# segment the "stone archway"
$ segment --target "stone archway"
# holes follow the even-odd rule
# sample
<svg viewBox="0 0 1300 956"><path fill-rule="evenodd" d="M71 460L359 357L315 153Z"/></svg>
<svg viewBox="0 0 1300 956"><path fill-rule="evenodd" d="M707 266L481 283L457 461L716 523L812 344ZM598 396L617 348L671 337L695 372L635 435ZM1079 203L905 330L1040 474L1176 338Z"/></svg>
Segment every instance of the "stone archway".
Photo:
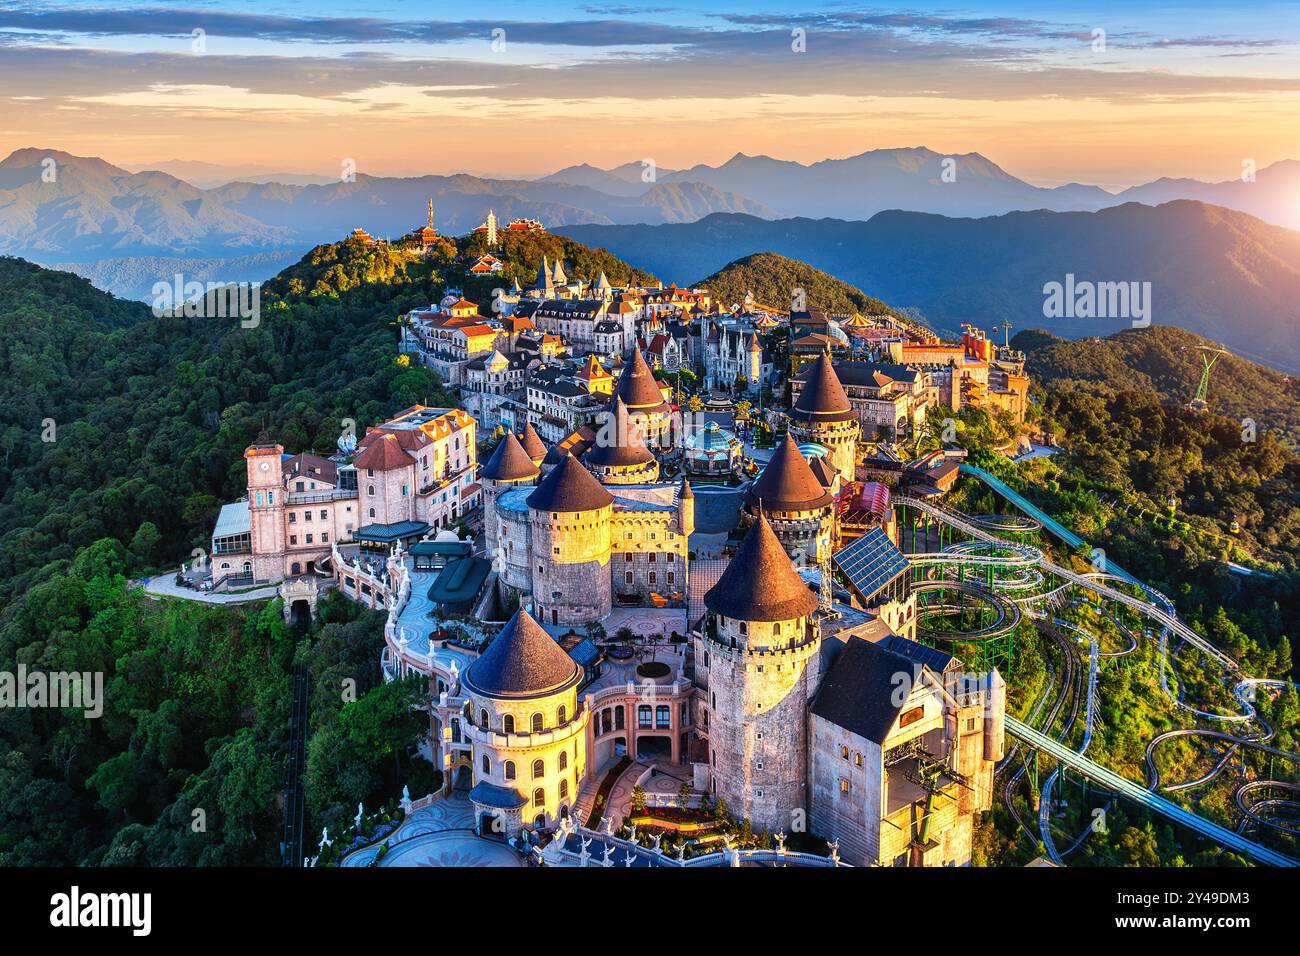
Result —
<svg viewBox="0 0 1300 956"><path fill-rule="evenodd" d="M310 622L315 613L321 586L319 580L313 576L288 578L279 586L279 596L283 599L285 623Z"/></svg>

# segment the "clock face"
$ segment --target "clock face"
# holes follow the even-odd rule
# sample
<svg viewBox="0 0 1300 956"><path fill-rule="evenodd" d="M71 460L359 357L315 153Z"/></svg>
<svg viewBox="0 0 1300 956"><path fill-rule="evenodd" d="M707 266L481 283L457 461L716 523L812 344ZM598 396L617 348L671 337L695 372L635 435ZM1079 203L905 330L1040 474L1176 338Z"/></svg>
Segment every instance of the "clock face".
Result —
<svg viewBox="0 0 1300 956"><path fill-rule="evenodd" d="M261 470L265 471L269 470L269 462L262 462L260 466Z"/></svg>

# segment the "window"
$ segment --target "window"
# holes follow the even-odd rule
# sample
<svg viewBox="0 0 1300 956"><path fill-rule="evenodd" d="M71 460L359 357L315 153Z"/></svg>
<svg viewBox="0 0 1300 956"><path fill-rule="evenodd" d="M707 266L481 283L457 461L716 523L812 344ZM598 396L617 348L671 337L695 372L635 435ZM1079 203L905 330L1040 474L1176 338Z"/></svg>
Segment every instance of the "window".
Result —
<svg viewBox="0 0 1300 956"><path fill-rule="evenodd" d="M841 754L842 758L847 760L849 757L849 750L847 746L841 746Z"/></svg>
<svg viewBox="0 0 1300 956"><path fill-rule="evenodd" d="M543 777L545 773L544 761L540 758L535 760L532 765L532 777L535 779Z"/></svg>
<svg viewBox="0 0 1300 956"><path fill-rule="evenodd" d="M482 774L486 775L490 775L490 761L488 755L484 754L481 759Z"/></svg>
<svg viewBox="0 0 1300 956"><path fill-rule="evenodd" d="M623 705L617 705L614 712L615 720L615 730L623 730L625 726L625 715Z"/></svg>
<svg viewBox="0 0 1300 956"><path fill-rule="evenodd" d="M845 778L840 778L840 793L848 793L850 790L850 781Z"/></svg>
<svg viewBox="0 0 1300 956"><path fill-rule="evenodd" d="M490 729L488 714L485 708L480 711L480 726L484 729Z"/></svg>
<svg viewBox="0 0 1300 956"><path fill-rule="evenodd" d="M898 720L898 724L900 728L905 727L919 720L923 717L924 709L922 706L917 706L901 714Z"/></svg>
<svg viewBox="0 0 1300 956"><path fill-rule="evenodd" d="M561 779L559 786L559 795L562 800L568 798L568 780Z"/></svg>
<svg viewBox="0 0 1300 956"><path fill-rule="evenodd" d="M561 751L558 756L558 769L561 771L566 770L568 765L568 756L567 751Z"/></svg>
<svg viewBox="0 0 1300 956"><path fill-rule="evenodd" d="M319 515L321 520L326 520L328 513L326 509L320 509Z"/></svg>
<svg viewBox="0 0 1300 956"><path fill-rule="evenodd" d="M372 485L368 485L368 496L375 497L375 487Z"/></svg>
<svg viewBox="0 0 1300 956"><path fill-rule="evenodd" d="M543 717L542 713L536 713L532 715L531 722L531 729L533 733L538 733L542 732L544 728Z"/></svg>
<svg viewBox="0 0 1300 956"><path fill-rule="evenodd" d="M781 635L781 626L779 622L774 624L773 635Z"/></svg>
<svg viewBox="0 0 1300 956"><path fill-rule="evenodd" d="M656 572L649 572L648 579L650 584L656 584Z"/></svg>
<svg viewBox="0 0 1300 956"><path fill-rule="evenodd" d="M638 725L642 728L650 728L652 725L652 708L648 705L640 705L638 708Z"/></svg>
<svg viewBox="0 0 1300 956"><path fill-rule="evenodd" d="M506 761L504 767L504 776L506 780L512 780L516 779L516 773L514 761Z"/></svg>
<svg viewBox="0 0 1300 956"><path fill-rule="evenodd" d="M297 535L290 535L290 545L297 545Z"/></svg>
<svg viewBox="0 0 1300 956"><path fill-rule="evenodd" d="M855 766L862 767L862 757L861 753L855 753L854 758Z"/></svg>
<svg viewBox="0 0 1300 956"><path fill-rule="evenodd" d="M633 583L633 573L629 571L625 575L625 581L628 585Z"/></svg>
<svg viewBox="0 0 1300 956"><path fill-rule="evenodd" d="M671 724L671 712L669 706L663 705L656 706L656 726L660 728L668 728Z"/></svg>
<svg viewBox="0 0 1300 956"><path fill-rule="evenodd" d="M513 733L515 729L515 723L513 715L507 714L502 717L502 728L504 733L509 734Z"/></svg>
<svg viewBox="0 0 1300 956"><path fill-rule="evenodd" d="M566 720L566 709L562 704L557 711L557 724L563 725Z"/></svg>

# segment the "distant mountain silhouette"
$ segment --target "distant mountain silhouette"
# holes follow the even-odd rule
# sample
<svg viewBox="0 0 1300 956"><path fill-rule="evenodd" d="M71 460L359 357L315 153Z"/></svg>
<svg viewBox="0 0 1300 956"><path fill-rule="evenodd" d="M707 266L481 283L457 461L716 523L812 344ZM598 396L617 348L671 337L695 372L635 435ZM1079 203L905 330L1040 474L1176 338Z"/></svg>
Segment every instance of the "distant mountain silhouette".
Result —
<svg viewBox="0 0 1300 956"><path fill-rule="evenodd" d="M1038 327L1069 338L1107 335L1133 326L1126 318L1050 318L1044 315L1044 284L1066 281L1067 273L1088 282L1151 282L1154 324L1177 326L1223 342L1247 358L1287 371L1300 373L1300 233L1270 225L1248 215L1197 202L1179 201L1153 207L1132 203L1091 213L1027 212L977 219L960 219L898 211L879 213L866 222L796 218L771 222L744 215L713 215L694 223L656 226L570 226L561 231L587 244L602 246L670 281L689 285L743 256L768 251L809 263L900 308L917 307L935 326L952 331L965 321L988 327L1010 322L1014 329Z"/></svg>

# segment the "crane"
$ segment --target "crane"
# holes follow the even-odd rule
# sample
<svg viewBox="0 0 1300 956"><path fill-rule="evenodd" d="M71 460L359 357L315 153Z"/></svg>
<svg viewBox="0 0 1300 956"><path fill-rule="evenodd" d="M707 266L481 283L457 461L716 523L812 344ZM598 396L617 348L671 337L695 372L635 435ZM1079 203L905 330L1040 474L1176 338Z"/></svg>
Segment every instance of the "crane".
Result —
<svg viewBox="0 0 1300 956"><path fill-rule="evenodd" d="M1205 411L1208 407L1207 395L1210 371L1218 360L1221 355L1230 354L1227 349L1198 345L1195 349L1202 352L1203 369L1194 398L1189 403L1190 408L1197 411Z"/></svg>

